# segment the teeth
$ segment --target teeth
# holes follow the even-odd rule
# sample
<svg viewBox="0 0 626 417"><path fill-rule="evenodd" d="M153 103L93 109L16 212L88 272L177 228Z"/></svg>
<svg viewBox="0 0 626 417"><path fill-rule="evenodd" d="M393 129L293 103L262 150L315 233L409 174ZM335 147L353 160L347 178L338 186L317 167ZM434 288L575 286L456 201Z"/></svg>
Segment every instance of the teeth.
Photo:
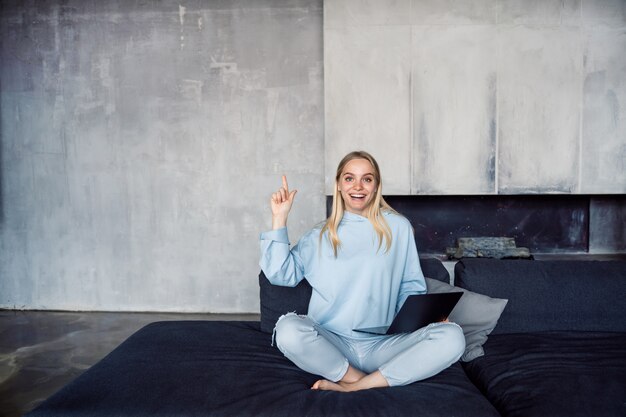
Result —
<svg viewBox="0 0 626 417"><path fill-rule="evenodd" d="M359 194L355 194L351 196L355 198L361 198L365 196L360 194Z"/></svg>

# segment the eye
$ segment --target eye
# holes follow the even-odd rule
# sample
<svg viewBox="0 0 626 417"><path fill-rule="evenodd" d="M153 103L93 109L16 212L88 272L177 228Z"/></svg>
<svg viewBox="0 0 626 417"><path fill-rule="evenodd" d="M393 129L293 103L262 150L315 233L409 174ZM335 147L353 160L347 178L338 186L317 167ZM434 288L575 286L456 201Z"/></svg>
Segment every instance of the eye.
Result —
<svg viewBox="0 0 626 417"><path fill-rule="evenodd" d="M353 178L351 177L346 177L345 176L344 181L349 182L353 181Z"/></svg>
<svg viewBox="0 0 626 417"><path fill-rule="evenodd" d="M373 178L369 177L365 178L364 177L364 181L368 183L371 183L373 180Z"/></svg>

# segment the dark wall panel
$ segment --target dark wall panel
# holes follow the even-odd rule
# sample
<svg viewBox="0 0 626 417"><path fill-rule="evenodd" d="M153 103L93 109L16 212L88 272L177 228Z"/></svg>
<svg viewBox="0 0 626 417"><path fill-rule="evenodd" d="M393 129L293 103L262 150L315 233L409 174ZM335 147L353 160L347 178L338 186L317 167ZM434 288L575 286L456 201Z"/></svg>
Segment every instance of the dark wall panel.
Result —
<svg viewBox="0 0 626 417"><path fill-rule="evenodd" d="M423 253L436 254L444 254L446 247L456 246L456 239L460 237L514 237L518 247L528 247L532 253L588 252L589 246L589 196L555 195L496 195L494 196L391 196L385 197L390 205L409 219L414 227L419 251Z"/></svg>

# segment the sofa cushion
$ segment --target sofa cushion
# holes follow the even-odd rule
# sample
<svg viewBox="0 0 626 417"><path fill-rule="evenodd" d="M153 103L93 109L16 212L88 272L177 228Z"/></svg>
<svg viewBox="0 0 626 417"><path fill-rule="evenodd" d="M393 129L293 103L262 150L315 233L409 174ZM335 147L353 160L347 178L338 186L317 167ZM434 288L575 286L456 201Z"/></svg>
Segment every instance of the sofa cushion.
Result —
<svg viewBox="0 0 626 417"><path fill-rule="evenodd" d="M547 261L469 259L458 262L455 268L455 285L475 292L493 297L509 299L508 304L492 334L544 331L572 330L581 331L611 331L626 332L626 304L623 299L626 294L626 261Z"/></svg>
<svg viewBox="0 0 626 417"><path fill-rule="evenodd" d="M259 275L260 297L260 326L261 330L267 333L272 333L276 322L278 321L279 317L289 312L294 312L298 314L307 314L309 302L312 293L312 289L306 279L301 281L296 287L284 287L271 284L266 277L262 270Z"/></svg>
<svg viewBox="0 0 626 417"><path fill-rule="evenodd" d="M487 340L488 336L496 326L499 318L506 305L508 300L493 298L453 286L446 283L428 278L426 278L428 293L460 292L465 292L449 316L449 320L456 323L462 327L466 342L466 348L461 360L466 361L470 361L480 356L484 355L483 345Z"/></svg>
<svg viewBox="0 0 626 417"><path fill-rule="evenodd" d="M451 282L450 281L450 276L448 271L440 260L435 258L420 258L420 265L424 276L436 280L447 283Z"/></svg>
<svg viewBox="0 0 626 417"><path fill-rule="evenodd" d="M538 332L523 334L491 335L485 346L488 354L464 365L469 376L504 417L564 417L591 416L614 417L626 415L626 333L574 332Z"/></svg>
<svg viewBox="0 0 626 417"><path fill-rule="evenodd" d="M275 416L406 416L422 415L433 416L498 417L494 408L470 381L458 363L436 376L407 386L371 390L348 394L333 392L314 391L309 388L319 377L300 370L271 345L271 336L260 331L258 322L227 322L184 321L153 323L138 331L107 356L28 415L32 417L177 416Z"/></svg>
<svg viewBox="0 0 626 417"><path fill-rule="evenodd" d="M260 297L261 330L268 333L272 333L275 325L280 316L288 312L295 312L299 314L306 314L308 311L308 306L312 290L310 286L306 280L301 281L296 287L283 287L270 284L262 270L259 275ZM424 275L445 282L449 282L449 273L440 260L433 258L420 258L420 264Z"/></svg>

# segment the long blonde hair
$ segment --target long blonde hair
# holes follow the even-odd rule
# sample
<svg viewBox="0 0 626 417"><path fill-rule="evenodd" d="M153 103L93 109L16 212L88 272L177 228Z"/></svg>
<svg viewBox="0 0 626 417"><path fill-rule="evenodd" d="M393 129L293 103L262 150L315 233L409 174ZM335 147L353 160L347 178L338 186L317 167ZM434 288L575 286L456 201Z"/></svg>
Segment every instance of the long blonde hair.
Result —
<svg viewBox="0 0 626 417"><path fill-rule="evenodd" d="M378 251L382 247L383 235L386 242L385 248L385 252L389 251L392 241L392 232L387 222L381 214L385 211L397 213L382 197L382 181L379 167L373 156L364 151L353 151L346 155L340 162L337 169L334 185L332 210L330 215L325 222L320 232L320 244L326 230L328 233L335 257L341 244L337 231L345 210L345 204L338 188L341 175L345 167L351 160L358 159L364 159L370 162L374 170L373 174L377 185L374 197L366 210L366 216L371 223L378 237L379 244Z"/></svg>

